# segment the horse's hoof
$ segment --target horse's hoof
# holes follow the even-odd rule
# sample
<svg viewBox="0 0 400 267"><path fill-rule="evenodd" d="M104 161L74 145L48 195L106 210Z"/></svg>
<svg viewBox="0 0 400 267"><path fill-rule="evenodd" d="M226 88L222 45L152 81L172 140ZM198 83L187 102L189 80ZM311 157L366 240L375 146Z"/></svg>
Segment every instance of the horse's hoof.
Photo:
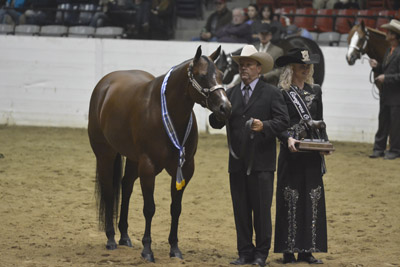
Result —
<svg viewBox="0 0 400 267"><path fill-rule="evenodd" d="M106 248L109 250L115 250L117 248L117 244L116 244L115 240L110 240L112 241L108 241L106 245Z"/></svg>
<svg viewBox="0 0 400 267"><path fill-rule="evenodd" d="M178 258L183 260L183 256L180 250L178 249L180 248L174 248L176 249L171 249L170 252L170 258Z"/></svg>
<svg viewBox="0 0 400 267"><path fill-rule="evenodd" d="M153 262L153 263L155 262L154 255L151 253L144 253L142 252L141 254L142 258L149 262Z"/></svg>
<svg viewBox="0 0 400 267"><path fill-rule="evenodd" d="M129 247L133 247L132 243L130 238L129 237L127 238L121 238L119 241L119 245L127 246Z"/></svg>

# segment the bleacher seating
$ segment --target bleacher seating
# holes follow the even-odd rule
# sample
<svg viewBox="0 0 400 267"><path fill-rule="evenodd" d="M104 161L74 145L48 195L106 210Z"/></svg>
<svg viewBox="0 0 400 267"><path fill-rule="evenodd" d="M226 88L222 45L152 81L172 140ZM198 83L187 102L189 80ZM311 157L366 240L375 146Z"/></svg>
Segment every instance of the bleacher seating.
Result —
<svg viewBox="0 0 400 267"><path fill-rule="evenodd" d="M344 33L348 33L352 27L349 25L353 25L355 21L355 17L358 11L357 9L342 9L338 11L335 23L334 31L342 34Z"/></svg>
<svg viewBox="0 0 400 267"><path fill-rule="evenodd" d="M14 25L2 24L0 24L0 35L2 35L13 34L14 32Z"/></svg>
<svg viewBox="0 0 400 267"><path fill-rule="evenodd" d="M63 37L67 36L68 32L68 27L61 25L45 25L40 28L40 33L38 33L42 36L48 36Z"/></svg>
<svg viewBox="0 0 400 267"><path fill-rule="evenodd" d="M315 26L314 30L318 32L330 32L334 30L334 22L337 10L331 9L320 9L316 11L318 12L317 13L315 21Z"/></svg>
<svg viewBox="0 0 400 267"><path fill-rule="evenodd" d="M399 14L399 12L395 10L381 10L383 11L379 11L376 23L376 28L380 30L387 31L384 29L380 28L382 24L389 23L391 19L396 18L398 18Z"/></svg>
<svg viewBox="0 0 400 267"><path fill-rule="evenodd" d="M18 25L15 27L15 31L14 34L17 35L39 35L40 30L40 26L36 25L25 24L23 25Z"/></svg>
<svg viewBox="0 0 400 267"><path fill-rule="evenodd" d="M68 30L68 36L71 37L82 37L86 38L90 37L94 37L95 32L95 28L90 26L70 26Z"/></svg>
<svg viewBox="0 0 400 267"><path fill-rule="evenodd" d="M297 9L295 12L295 16L293 21L293 25L294 24L301 28L304 28L309 31L314 31L315 20L316 10L312 8L304 8L300 9Z"/></svg>
<svg viewBox="0 0 400 267"><path fill-rule="evenodd" d="M96 28L94 36L96 37L103 38L118 38L116 39L122 38L122 37L124 30L122 27L99 27L97 28Z"/></svg>
<svg viewBox="0 0 400 267"><path fill-rule="evenodd" d="M361 23L361 21L364 21L365 26L373 28L375 28L376 24L377 12L374 10L360 10L357 12L357 16L356 23Z"/></svg>

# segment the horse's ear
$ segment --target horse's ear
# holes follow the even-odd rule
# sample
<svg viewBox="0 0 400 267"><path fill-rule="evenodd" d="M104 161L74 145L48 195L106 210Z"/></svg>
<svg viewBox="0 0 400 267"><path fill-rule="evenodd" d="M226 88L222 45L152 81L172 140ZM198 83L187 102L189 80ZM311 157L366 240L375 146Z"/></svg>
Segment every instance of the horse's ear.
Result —
<svg viewBox="0 0 400 267"><path fill-rule="evenodd" d="M220 54L221 50L221 44L217 49L217 50L213 52L210 56L210 58L214 61L217 59Z"/></svg>
<svg viewBox="0 0 400 267"><path fill-rule="evenodd" d="M361 20L360 26L361 24L361 29L362 29L364 33L365 31L365 25L364 20Z"/></svg>
<svg viewBox="0 0 400 267"><path fill-rule="evenodd" d="M193 61L196 62L200 58L202 54L201 45L200 45L197 50L196 54Z"/></svg>
<svg viewBox="0 0 400 267"><path fill-rule="evenodd" d="M348 19L347 18L347 23L348 23L350 30L353 26L353 23Z"/></svg>

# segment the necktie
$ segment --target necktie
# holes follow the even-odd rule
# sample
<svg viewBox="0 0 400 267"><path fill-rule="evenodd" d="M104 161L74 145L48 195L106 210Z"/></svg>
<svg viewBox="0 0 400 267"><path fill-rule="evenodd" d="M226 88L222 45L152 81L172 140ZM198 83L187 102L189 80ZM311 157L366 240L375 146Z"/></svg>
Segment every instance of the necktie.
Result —
<svg viewBox="0 0 400 267"><path fill-rule="evenodd" d="M250 87L251 86L246 86L243 88L244 92L244 103L247 105L248 102L250 97L250 91L249 93Z"/></svg>

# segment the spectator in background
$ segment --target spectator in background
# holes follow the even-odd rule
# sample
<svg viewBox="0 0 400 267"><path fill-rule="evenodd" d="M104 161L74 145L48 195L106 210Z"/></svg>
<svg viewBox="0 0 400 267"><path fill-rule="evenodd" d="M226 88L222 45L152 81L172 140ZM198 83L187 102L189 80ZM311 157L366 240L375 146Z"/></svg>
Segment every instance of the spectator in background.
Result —
<svg viewBox="0 0 400 267"><path fill-rule="evenodd" d="M276 30L269 24L262 24L259 31L258 35L260 41L254 45L258 52L266 52L272 57L274 61L279 57L284 55L284 51L280 47L276 46L270 42L272 38L273 32ZM277 86L281 72L281 68L272 68L274 69L266 73L261 76L264 81L270 84Z"/></svg>
<svg viewBox="0 0 400 267"><path fill-rule="evenodd" d="M136 11L135 22L135 26L133 30L133 36L131 37L138 39L149 39L149 25L150 7L149 3L145 0L135 0L134 7Z"/></svg>
<svg viewBox="0 0 400 267"><path fill-rule="evenodd" d="M49 24L53 24L55 20L55 16L57 5L56 1L50 0L30 0L29 3L30 3L29 7L30 8L26 10L21 18L21 23L23 19L25 24L44 25Z"/></svg>
<svg viewBox="0 0 400 267"><path fill-rule="evenodd" d="M198 40L207 41L217 41L217 39L215 35L217 31L228 24L232 21L232 12L227 8L226 4L226 0L215 0L214 2L216 6L216 11L213 12L208 18L205 26L202 30L199 37L192 38L192 41L200 41Z"/></svg>
<svg viewBox="0 0 400 267"><path fill-rule="evenodd" d="M258 7L256 4L249 4L248 8L247 9L247 14L248 20L246 22L247 24L252 25L254 21L259 20Z"/></svg>
<svg viewBox="0 0 400 267"><path fill-rule="evenodd" d="M251 29L250 25L246 23L246 16L244 10L241 8L234 8L232 11L232 22L221 29L216 33L217 40L218 42L235 43L251 43Z"/></svg>
<svg viewBox="0 0 400 267"><path fill-rule="evenodd" d="M26 4L26 0L7 0L5 4L5 6L0 9L0 24L12 24L16 25L20 24L20 18L22 14L18 9L20 9L25 8Z"/></svg>
<svg viewBox="0 0 400 267"><path fill-rule="evenodd" d="M153 0L151 5L150 22L151 38L158 40L166 40L170 39L173 35L174 28L173 25L173 12L174 8L172 0Z"/></svg>
<svg viewBox="0 0 400 267"><path fill-rule="evenodd" d="M289 38L295 36L299 36L313 40L313 38L310 32L307 30L303 28L300 28L293 24L288 26L287 26L286 30L286 34L285 38Z"/></svg>
<svg viewBox="0 0 400 267"><path fill-rule="evenodd" d="M261 24L265 23L269 24L276 29L273 35L271 42L273 43L277 43L281 39L281 35L285 32L283 25L278 21L274 20L274 13L272 7L268 5L264 5L261 9L260 12L261 16L260 20L255 21L252 25L254 33L258 34L259 29ZM257 39L258 37L257 35L253 35L253 38Z"/></svg>
<svg viewBox="0 0 400 267"><path fill-rule="evenodd" d="M334 4L333 8L336 9L359 9L359 7L358 3L352 0L340 0Z"/></svg>

